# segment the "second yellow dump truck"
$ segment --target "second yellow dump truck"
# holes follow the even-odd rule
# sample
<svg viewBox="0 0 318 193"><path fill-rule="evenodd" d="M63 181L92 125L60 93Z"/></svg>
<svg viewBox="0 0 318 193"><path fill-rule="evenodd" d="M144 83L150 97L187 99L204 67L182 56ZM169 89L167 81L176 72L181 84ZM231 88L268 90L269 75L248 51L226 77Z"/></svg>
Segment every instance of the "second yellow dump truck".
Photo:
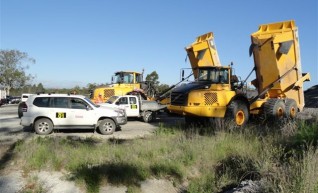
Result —
<svg viewBox="0 0 318 193"><path fill-rule="evenodd" d="M251 114L259 115L264 114L271 117L282 117L284 116L294 118L297 112L302 110L304 106L303 82L310 79L309 74L302 74L301 70L300 53L298 37L298 30L293 20L281 22L261 25L258 31L251 35L252 41L250 52L254 57L256 78L252 83L257 88L258 94L252 98L248 98L244 89L244 82L239 80L233 73L231 66L221 66L214 41L213 33L209 33L198 37L195 42L186 48L190 60L194 75L195 81L178 87L173 90L171 94L171 103L168 107L169 111L175 113L185 116L186 122L190 123L199 119L206 118L222 118L226 117L232 120L239 126L246 124Z"/></svg>

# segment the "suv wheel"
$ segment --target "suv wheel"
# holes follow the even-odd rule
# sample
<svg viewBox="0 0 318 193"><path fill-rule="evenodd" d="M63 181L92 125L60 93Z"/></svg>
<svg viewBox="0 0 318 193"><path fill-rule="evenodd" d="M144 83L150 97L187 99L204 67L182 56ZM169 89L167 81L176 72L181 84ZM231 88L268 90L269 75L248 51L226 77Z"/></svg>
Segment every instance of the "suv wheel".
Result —
<svg viewBox="0 0 318 193"><path fill-rule="evenodd" d="M41 135L45 135L50 134L53 130L53 123L48 119L46 118L42 118L38 120L34 123L34 128L37 134Z"/></svg>
<svg viewBox="0 0 318 193"><path fill-rule="evenodd" d="M110 119L104 119L103 121L102 119L99 125L99 129L100 133L104 135L108 135L113 134L114 130L115 132L116 126L116 125L114 121Z"/></svg>

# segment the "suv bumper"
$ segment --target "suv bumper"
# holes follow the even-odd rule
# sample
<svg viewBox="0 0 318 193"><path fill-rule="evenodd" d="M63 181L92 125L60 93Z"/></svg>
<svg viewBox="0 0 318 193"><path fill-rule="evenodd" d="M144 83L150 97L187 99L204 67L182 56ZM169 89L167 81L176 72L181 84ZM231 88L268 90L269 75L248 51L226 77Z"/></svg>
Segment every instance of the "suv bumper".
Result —
<svg viewBox="0 0 318 193"><path fill-rule="evenodd" d="M30 117L23 116L22 118L21 116L20 125L25 126L32 126L33 122L33 119Z"/></svg>

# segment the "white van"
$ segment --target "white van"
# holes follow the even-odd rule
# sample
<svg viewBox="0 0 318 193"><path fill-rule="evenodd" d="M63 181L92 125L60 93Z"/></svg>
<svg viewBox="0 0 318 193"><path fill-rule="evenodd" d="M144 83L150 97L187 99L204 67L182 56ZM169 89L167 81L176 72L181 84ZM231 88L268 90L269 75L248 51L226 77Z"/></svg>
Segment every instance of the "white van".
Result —
<svg viewBox="0 0 318 193"><path fill-rule="evenodd" d="M23 93L21 96L21 102L23 102L27 101L27 100L29 97L30 96L33 94Z"/></svg>

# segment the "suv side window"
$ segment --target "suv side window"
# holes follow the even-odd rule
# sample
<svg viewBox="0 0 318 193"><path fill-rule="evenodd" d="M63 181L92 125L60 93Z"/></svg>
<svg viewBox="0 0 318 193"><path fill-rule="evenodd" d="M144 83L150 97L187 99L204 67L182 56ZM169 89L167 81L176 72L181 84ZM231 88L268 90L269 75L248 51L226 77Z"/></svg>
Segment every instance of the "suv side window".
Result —
<svg viewBox="0 0 318 193"><path fill-rule="evenodd" d="M88 104L81 99L77 98L71 98L70 102L72 110L73 109L86 109L88 105Z"/></svg>
<svg viewBox="0 0 318 193"><path fill-rule="evenodd" d="M47 97L36 97L33 102L33 106L34 105L38 107L48 107L49 102L49 98Z"/></svg>
<svg viewBox="0 0 318 193"><path fill-rule="evenodd" d="M68 99L70 98L66 97L52 97L51 99L51 103L50 107L61 108L69 108L68 103L69 100Z"/></svg>

